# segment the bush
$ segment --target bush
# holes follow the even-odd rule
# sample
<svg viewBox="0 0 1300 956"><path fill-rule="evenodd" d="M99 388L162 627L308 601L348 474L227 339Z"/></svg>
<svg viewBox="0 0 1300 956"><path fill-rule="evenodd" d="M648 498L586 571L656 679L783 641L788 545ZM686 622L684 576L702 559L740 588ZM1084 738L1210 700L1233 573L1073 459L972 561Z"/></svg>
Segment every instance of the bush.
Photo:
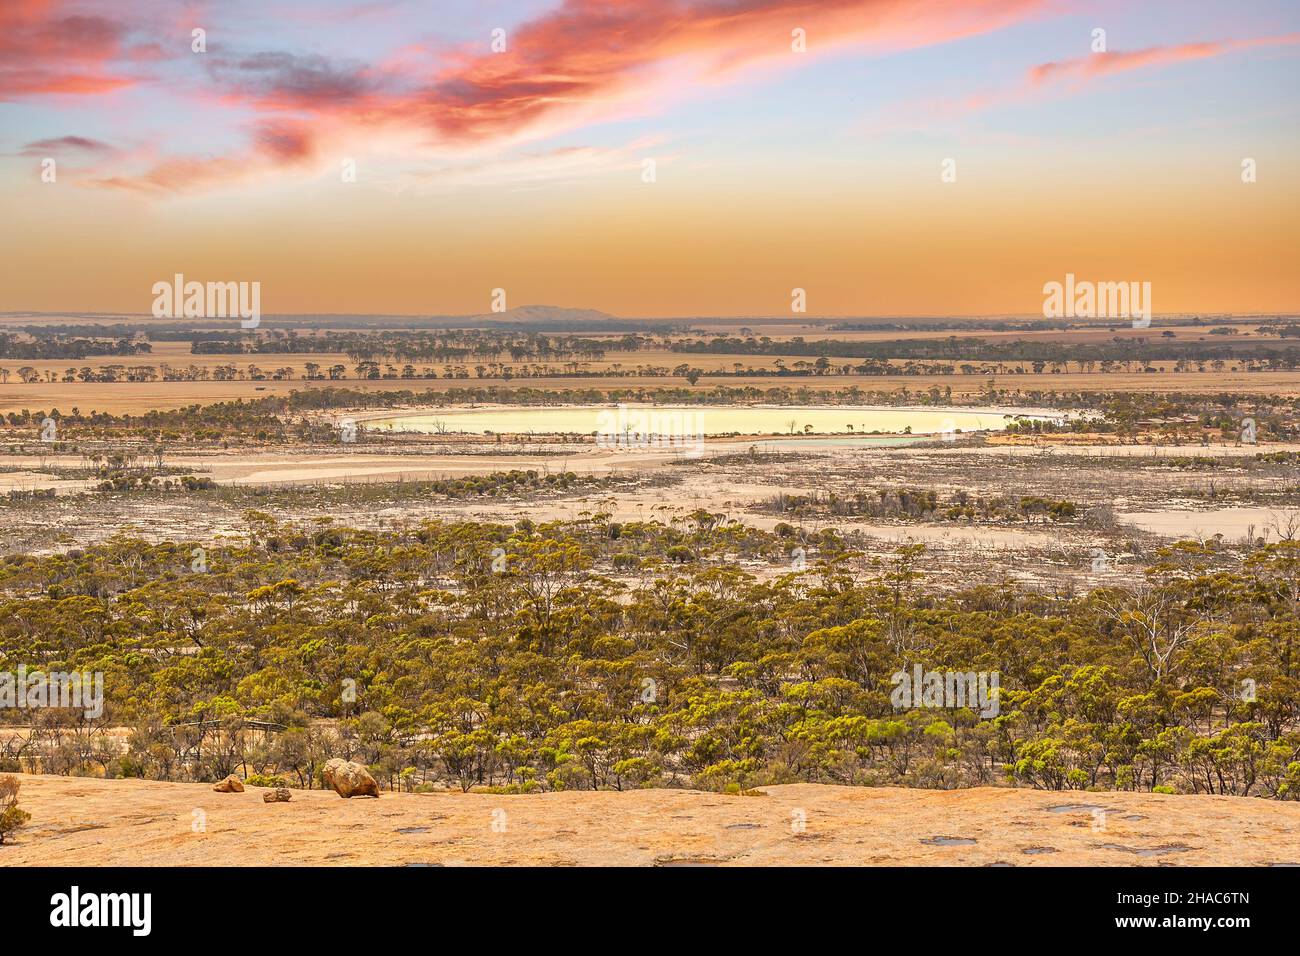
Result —
<svg viewBox="0 0 1300 956"><path fill-rule="evenodd" d="M289 786L284 777L278 775L272 776L261 774L252 774L245 779L244 783L249 786L271 788L284 788Z"/></svg>
<svg viewBox="0 0 1300 956"><path fill-rule="evenodd" d="M4 843L7 836L20 828L30 819L30 815L18 807L18 794L21 784L18 777L11 775L0 777L0 846Z"/></svg>

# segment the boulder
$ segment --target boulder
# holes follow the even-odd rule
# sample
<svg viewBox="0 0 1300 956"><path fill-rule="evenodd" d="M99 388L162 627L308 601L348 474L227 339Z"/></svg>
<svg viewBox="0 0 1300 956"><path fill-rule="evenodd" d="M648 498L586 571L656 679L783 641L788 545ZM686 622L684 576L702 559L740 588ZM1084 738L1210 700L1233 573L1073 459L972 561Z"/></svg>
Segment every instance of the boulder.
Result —
<svg viewBox="0 0 1300 956"><path fill-rule="evenodd" d="M231 774L213 786L213 791L224 793L233 793L244 792L244 787L242 782L238 776Z"/></svg>
<svg viewBox="0 0 1300 956"><path fill-rule="evenodd" d="M275 788L277 789L267 791L263 795L264 802L270 803L273 802L288 802L291 797L291 792L285 788Z"/></svg>
<svg viewBox="0 0 1300 956"><path fill-rule="evenodd" d="M342 797L347 798L355 796L372 796L378 798L380 794L378 784L365 767L357 763L336 758L327 762L322 773L323 782Z"/></svg>

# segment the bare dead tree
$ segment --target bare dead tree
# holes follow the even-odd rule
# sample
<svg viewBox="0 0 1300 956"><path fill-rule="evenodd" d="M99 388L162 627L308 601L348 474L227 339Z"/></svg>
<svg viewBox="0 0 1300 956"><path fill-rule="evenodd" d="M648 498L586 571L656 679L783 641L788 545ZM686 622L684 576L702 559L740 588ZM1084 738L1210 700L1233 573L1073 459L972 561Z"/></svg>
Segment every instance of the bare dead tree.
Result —
<svg viewBox="0 0 1300 956"><path fill-rule="evenodd" d="M1295 541L1300 535L1300 510L1293 510L1281 513L1270 511L1270 520L1266 527L1271 528L1278 536L1280 541Z"/></svg>
<svg viewBox="0 0 1300 956"><path fill-rule="evenodd" d="M1144 587L1135 592L1122 591L1105 593L1098 597L1098 603L1106 617L1127 640L1145 664L1153 684L1159 683L1171 675L1175 667L1174 656L1185 644L1198 623L1195 619L1182 617L1177 600L1167 592L1154 588Z"/></svg>

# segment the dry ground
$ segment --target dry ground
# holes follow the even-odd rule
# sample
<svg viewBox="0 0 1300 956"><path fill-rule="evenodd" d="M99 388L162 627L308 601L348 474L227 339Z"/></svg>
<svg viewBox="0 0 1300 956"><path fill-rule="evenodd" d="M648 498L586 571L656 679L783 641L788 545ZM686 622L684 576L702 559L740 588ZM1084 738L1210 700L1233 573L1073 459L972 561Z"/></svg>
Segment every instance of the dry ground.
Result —
<svg viewBox="0 0 1300 956"><path fill-rule="evenodd" d="M771 531L784 521L812 532L831 527L867 539L859 544L871 557L891 558L900 543L925 543L933 570L950 583L1009 577L1037 587L1061 580L1089 586L1121 584L1140 572L1144 555L1166 538L1221 535L1232 545L1247 536L1274 541L1300 510L1294 466L1249 467L1254 447L1125 445L1047 447L932 443L920 447L848 446L799 441L797 452L752 458L746 452L753 442L709 441L705 459L672 464L672 452L565 446L556 455L460 454L436 447L402 453L387 446L284 451L188 452L168 456L167 463L236 490L198 493L75 493L94 483L85 479L59 479L45 469L85 464L78 456L7 456L12 472L0 472L0 491L54 488L59 497L0 509L0 553L40 553L92 544L119 530L154 540L215 540L247 531L244 512L252 507L291 523L329 517L366 529L409 527L423 520L516 522L522 519L575 521L602 512L615 521L684 521L701 509ZM1070 499L1084 512L1101 504L1112 508L1119 522L1115 527L991 522L973 524L835 515L825 511L779 513L769 506L773 496L832 492L847 497L865 489L933 487L945 500L960 489L976 497L1046 495ZM390 483L462 476L512 469L622 476L627 482L542 495L524 491L497 497L446 498ZM1218 467L1174 468L1169 459L1190 456L1219 459L1241 456ZM755 574L785 572L785 565L746 568ZM1255 445L1260 451L1300 450L1300 445ZM1097 550L1116 559L1096 567ZM942 569L964 568L957 579Z"/></svg>
<svg viewBox="0 0 1300 956"><path fill-rule="evenodd" d="M265 804L259 788L240 794L214 794L209 785L23 775L22 801L33 817L11 846L0 847L0 866L25 865L754 865L1211 865L1262 866L1300 863L1300 804L1235 797L1113 793L1062 793L1000 788L942 791L801 784L764 788L764 796L731 796L695 791L578 792L515 796L470 793L398 794L343 800L331 792L295 790L289 804Z"/></svg>

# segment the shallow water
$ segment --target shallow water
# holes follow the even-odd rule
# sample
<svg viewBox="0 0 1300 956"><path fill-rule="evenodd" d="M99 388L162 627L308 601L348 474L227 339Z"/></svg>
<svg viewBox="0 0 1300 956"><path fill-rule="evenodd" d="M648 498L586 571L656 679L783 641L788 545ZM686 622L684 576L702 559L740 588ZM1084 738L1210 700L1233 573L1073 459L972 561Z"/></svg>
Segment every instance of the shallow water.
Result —
<svg viewBox="0 0 1300 956"><path fill-rule="evenodd" d="M896 435L909 431L919 435L1002 429L1016 417L993 409L964 410L843 406L792 407L766 406L626 406L458 408L400 415L367 421L367 428L428 433L578 434L729 435L873 434Z"/></svg>
<svg viewBox="0 0 1300 956"><path fill-rule="evenodd" d="M673 858L675 859L656 860L654 865L657 867L714 867L719 865L719 861L714 859L706 858Z"/></svg>
<svg viewBox="0 0 1300 956"><path fill-rule="evenodd" d="M1097 845L1101 848L1130 853L1144 857L1153 857L1191 851L1194 847L1178 844L1170 844L1156 847L1142 848L1108 843Z"/></svg>
<svg viewBox="0 0 1300 956"><path fill-rule="evenodd" d="M944 836L937 836L921 839L920 842L927 845L944 846L961 846L972 845L978 842L973 838L967 838Z"/></svg>

